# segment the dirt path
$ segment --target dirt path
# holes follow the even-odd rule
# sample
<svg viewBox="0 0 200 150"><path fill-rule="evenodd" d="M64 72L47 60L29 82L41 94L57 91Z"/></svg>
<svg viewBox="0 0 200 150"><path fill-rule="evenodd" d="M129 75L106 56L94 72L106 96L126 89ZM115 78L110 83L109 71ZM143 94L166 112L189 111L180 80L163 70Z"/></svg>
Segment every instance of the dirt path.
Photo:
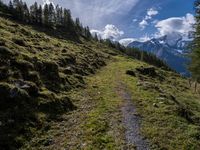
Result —
<svg viewBox="0 0 200 150"><path fill-rule="evenodd" d="M129 148L132 149L133 147L137 150L147 150L151 149L149 148L147 140L140 134L140 118L137 114L135 106L133 105L131 95L129 91L127 90L126 85L120 82L119 84L118 82L117 93L124 101L124 103L121 109L122 110L123 122L126 132L125 130L126 141L127 143Z"/></svg>

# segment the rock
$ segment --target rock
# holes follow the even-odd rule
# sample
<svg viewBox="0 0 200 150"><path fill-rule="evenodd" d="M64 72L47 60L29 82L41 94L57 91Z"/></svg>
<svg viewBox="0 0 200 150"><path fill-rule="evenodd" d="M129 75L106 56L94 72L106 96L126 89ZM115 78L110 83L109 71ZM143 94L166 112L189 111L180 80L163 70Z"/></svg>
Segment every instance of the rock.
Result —
<svg viewBox="0 0 200 150"><path fill-rule="evenodd" d="M85 83L83 77L79 75L75 75L75 76L79 81L80 83L84 84Z"/></svg>
<svg viewBox="0 0 200 150"><path fill-rule="evenodd" d="M30 96L35 96L33 97L38 96L39 90L35 83L29 82L27 81L19 80L15 82L16 87L17 87L26 91L27 91Z"/></svg>
<svg viewBox="0 0 200 150"><path fill-rule="evenodd" d="M73 71L74 70L70 67L68 67L63 70L63 71L65 74L72 75Z"/></svg>
<svg viewBox="0 0 200 150"><path fill-rule="evenodd" d="M7 57L14 56L15 54L15 53L6 47L2 46L0 46L0 56Z"/></svg>
<svg viewBox="0 0 200 150"><path fill-rule="evenodd" d="M29 99L30 99L30 97L28 93L26 91L15 86L7 83L1 82L0 85L0 94L1 92L0 101L0 109L5 110L3 109L9 108L13 108L11 107L16 106L22 104Z"/></svg>
<svg viewBox="0 0 200 150"><path fill-rule="evenodd" d="M26 42L22 39L18 39L14 38L15 39L12 39L14 43L20 46L26 46Z"/></svg>
<svg viewBox="0 0 200 150"><path fill-rule="evenodd" d="M13 60L11 61L11 65L23 71L33 70L34 69L34 65L30 62L22 59L18 60Z"/></svg>
<svg viewBox="0 0 200 150"><path fill-rule="evenodd" d="M153 103L153 106L157 108L160 107L155 103Z"/></svg>
<svg viewBox="0 0 200 150"><path fill-rule="evenodd" d="M53 144L54 143L53 139L48 139L46 140L45 140L43 144L45 145L43 146L48 146Z"/></svg>
<svg viewBox="0 0 200 150"><path fill-rule="evenodd" d="M0 80L6 79L10 76L11 72L10 71L7 67L2 67L4 68L0 68Z"/></svg>
<svg viewBox="0 0 200 150"><path fill-rule="evenodd" d="M68 55L68 56L61 57L58 62L58 64L62 67L66 67L68 65L77 63L76 62L76 57L72 55Z"/></svg>
<svg viewBox="0 0 200 150"><path fill-rule="evenodd" d="M140 68L136 68L136 71L143 75L148 75L153 77L157 76L156 70L155 67L138 67Z"/></svg>
<svg viewBox="0 0 200 150"><path fill-rule="evenodd" d="M1 39L0 42L0 46L6 46L6 42ZM2 40L2 41L1 42L1 40Z"/></svg>
<svg viewBox="0 0 200 150"><path fill-rule="evenodd" d="M132 70L128 70L127 69L126 74L136 77L136 75L134 71Z"/></svg>
<svg viewBox="0 0 200 150"><path fill-rule="evenodd" d="M65 49L64 49L60 52L65 53L68 51Z"/></svg>
<svg viewBox="0 0 200 150"><path fill-rule="evenodd" d="M24 77L25 80L33 82L38 86L40 86L42 83L40 77L38 73L34 71L29 71Z"/></svg>

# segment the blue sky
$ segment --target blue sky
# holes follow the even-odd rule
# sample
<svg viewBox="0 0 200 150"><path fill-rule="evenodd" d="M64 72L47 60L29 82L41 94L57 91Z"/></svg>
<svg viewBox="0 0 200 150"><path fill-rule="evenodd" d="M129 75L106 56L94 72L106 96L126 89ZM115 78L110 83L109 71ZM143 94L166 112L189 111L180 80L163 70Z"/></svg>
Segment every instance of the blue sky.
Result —
<svg viewBox="0 0 200 150"><path fill-rule="evenodd" d="M194 19L192 15L194 15L194 11L193 6L194 0L36 0L40 4L52 2L55 4L59 4L63 7L71 9L73 17L79 17L83 24L90 26L93 32L97 33L105 38L111 37L117 40L125 38L134 38L139 39L152 37L156 35L163 34L167 33L169 28L170 32L177 32L173 28L174 26L178 32L189 31L191 27L185 24L194 23ZM35 0L23 0L29 4L33 3ZM9 0L3 0L7 2ZM170 26L173 26L171 29Z"/></svg>
<svg viewBox="0 0 200 150"><path fill-rule="evenodd" d="M151 2L147 2L146 0L141 2L140 2L134 7L132 11L128 13L126 17L122 18L123 19L119 21L122 22L126 22L121 24L119 23L118 25L120 29L120 26L125 33L124 36L127 37L133 36L136 37L140 37L142 33L143 36L147 34L149 35L154 33L155 31L156 33L156 29L153 24L148 25L144 30L140 30L139 26L138 25L138 21L141 21L144 16L146 15L146 11L151 8L153 8L158 11L158 14L152 17L152 19L148 21L154 22L152 21L158 20L158 21L173 17L182 17L186 15L188 13L194 14L194 11L193 6L194 0L152 0ZM132 22L133 18L139 19L135 22ZM138 9L138 13L137 11Z"/></svg>

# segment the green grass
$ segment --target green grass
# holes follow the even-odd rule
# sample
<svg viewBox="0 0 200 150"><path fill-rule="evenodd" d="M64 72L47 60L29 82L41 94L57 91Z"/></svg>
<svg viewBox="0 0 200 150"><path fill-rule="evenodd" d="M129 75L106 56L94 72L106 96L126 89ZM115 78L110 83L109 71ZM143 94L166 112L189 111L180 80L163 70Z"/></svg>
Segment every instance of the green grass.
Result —
<svg viewBox="0 0 200 150"><path fill-rule="evenodd" d="M144 76L145 80L150 84L156 85L163 89L163 93L171 94L175 97L179 104L177 104L169 98L162 99L159 92L153 88L147 88L142 86L138 86L138 82L141 82L138 77L133 77L125 74L126 70L142 66L148 66L148 65L133 59L118 56L107 65L107 66L103 68L95 75L86 78L86 86L84 90L75 90L69 94L73 101L78 106L78 110L71 114L64 116L64 127L67 128L70 123L69 118L74 118L76 123L65 132L62 134L66 135L60 138L60 131L62 127L59 122L54 124L57 128L50 129L51 133L58 133L52 138L61 140L58 145L54 144L46 148L49 149L54 148L59 149L64 147L70 149L84 149L88 150L93 149L111 149L111 150L127 148L125 141L124 128L122 122L121 108L123 101L116 92L116 88L119 81L125 83L132 93L133 102L137 108L138 114L142 117L141 132L149 141L152 149L164 149L175 150L173 149L194 150L199 149L199 131L200 127L194 118L199 118L200 107L199 95L194 94L191 89L188 89L187 80L176 75L175 73L163 71L159 69L156 70L158 74L164 75L165 80L161 82L161 81L150 77ZM183 106L186 111L192 112L193 116L189 116L194 122L189 121L183 116L180 113Z"/></svg>
<svg viewBox="0 0 200 150"><path fill-rule="evenodd" d="M29 92L18 88L17 90L20 97L20 92L27 93L25 99L18 99L23 105L25 109L18 110L23 106L17 104L17 108L12 102L8 110L0 110L0 115L5 125L14 112L23 118L24 114L28 116L23 123L20 119L15 122L16 128L11 128L12 124L4 131L4 136L12 129L13 137L7 141L11 148L21 147L21 149L35 149L39 150L50 149L59 150L64 148L74 150L78 149L93 150L97 150L108 149L112 150L121 149L128 149L125 139L125 131L122 120L121 108L124 102L119 96L116 89L122 81L131 92L134 104L142 120L141 129L142 135L149 140L151 148L157 150L163 149L172 150L193 150L200 149L200 96L196 94L189 87L187 80L172 72L168 72L157 68L156 71L159 76L162 76L163 80L139 74L136 72L136 77L130 76L126 74L127 70L134 69L141 66L150 66L147 64L121 55L115 56L109 55L116 52L106 46L92 41L85 41L83 38L78 44L72 41L59 39L37 31L32 26L26 26L7 20L0 18L0 44L14 53L8 57L14 57L15 66L8 69L9 76L1 81L2 89L8 97L8 87L14 90L16 80L25 80L27 84L33 85L39 89L37 97L31 96ZM0 68L4 70L9 65L4 63ZM66 111L66 105L74 108ZM47 70L40 70L40 65ZM104 68L100 68L105 65L104 63L108 64ZM8 56L5 56L6 61Z"/></svg>

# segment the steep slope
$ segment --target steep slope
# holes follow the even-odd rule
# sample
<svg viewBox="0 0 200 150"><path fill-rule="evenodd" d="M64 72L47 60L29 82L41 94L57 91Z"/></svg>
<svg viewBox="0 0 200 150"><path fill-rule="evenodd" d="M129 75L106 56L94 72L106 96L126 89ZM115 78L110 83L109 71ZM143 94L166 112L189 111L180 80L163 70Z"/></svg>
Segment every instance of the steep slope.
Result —
<svg viewBox="0 0 200 150"><path fill-rule="evenodd" d="M62 113L76 109L76 108L68 97L65 92L69 91L74 88L85 87L84 76L95 73L96 70L105 65L110 56L109 52L111 53L106 46L98 43L84 41L84 40L77 42L69 41L62 39L55 38L44 33L36 31L33 27L27 26L1 18L0 19L0 94L1 92L0 101L0 147L5 147L5 149L19 148L27 140L33 135L35 130L42 130L45 128L44 124L49 120L58 118Z"/></svg>
<svg viewBox="0 0 200 150"><path fill-rule="evenodd" d="M57 37L49 36L48 31L42 32L33 27L24 25L6 19L0 18L0 115L0 149L33 149L40 150L47 149L95 149L99 150L106 149L137 149L141 142L147 143L146 147L153 149L200 149L199 135L200 125L200 98L199 94L193 93L193 89L189 85L187 79L173 72L150 66L150 65L122 54L104 44L97 42L85 40L81 38L77 41L72 41ZM136 118L135 127L130 127L133 118ZM138 133L141 135L133 138L132 132ZM130 108L135 110L125 111Z"/></svg>
<svg viewBox="0 0 200 150"><path fill-rule="evenodd" d="M189 74L189 72L187 70L187 64L189 63L189 59L187 56L189 49L188 47L192 40L192 38L189 34L187 38L186 38L180 35L181 34L172 33L171 35L167 35L156 39L157 38L154 38L150 40L145 42L141 42L135 41L129 44L128 47L135 47L146 51L154 54L158 57L165 61L169 66L178 72L184 75L188 76Z"/></svg>

